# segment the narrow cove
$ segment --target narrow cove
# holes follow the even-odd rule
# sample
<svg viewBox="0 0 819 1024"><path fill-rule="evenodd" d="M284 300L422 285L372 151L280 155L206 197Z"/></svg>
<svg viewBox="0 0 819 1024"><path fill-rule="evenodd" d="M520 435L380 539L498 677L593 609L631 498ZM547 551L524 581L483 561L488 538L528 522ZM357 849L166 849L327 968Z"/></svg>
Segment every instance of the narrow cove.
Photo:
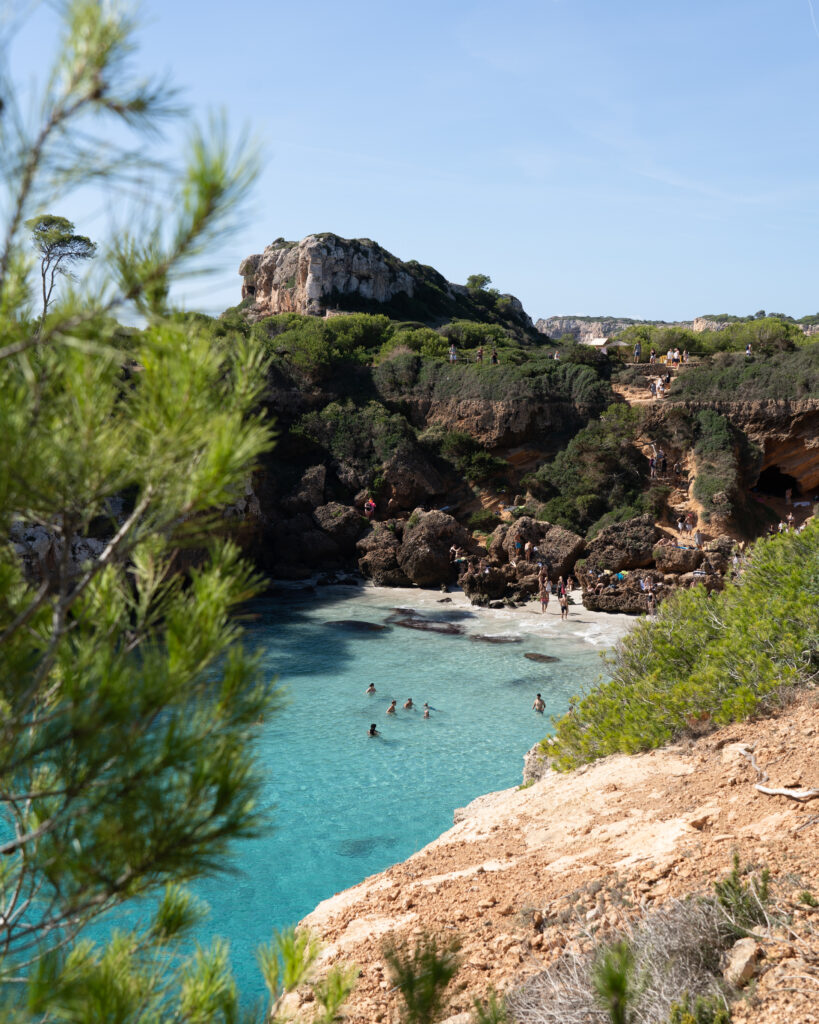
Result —
<svg viewBox="0 0 819 1024"><path fill-rule="evenodd" d="M452 811L484 793L520 783L523 754L549 731L549 715L565 710L570 697L601 674L600 652L613 644L633 620L626 617L595 614L573 605L568 623L561 623L556 607L542 617L534 608L494 611L472 608L461 594L452 594L448 604L435 592L335 586L315 593L294 588L252 604L247 640L261 651L265 670L279 677L288 705L263 728L258 755L267 778L265 801L273 810L274 829L265 838L236 845L231 874L198 882L194 890L212 909L197 938L203 943L218 935L230 940L231 957L242 992L252 998L263 992L252 951L276 929L298 921L321 900L414 853L452 825ZM455 623L465 631L459 635L407 628L386 623L397 609L410 609L436 623ZM545 716L530 710L537 691L547 703ZM544 663L525 658L527 652L559 659ZM398 715L385 714L391 699L398 700ZM434 709L427 721L420 710L425 701ZM366 736L373 721L381 734L377 739ZM355 623L389 624L387 629L370 629ZM409 696L418 707L412 712L401 707ZM364 693L371 681L378 691L372 697Z"/></svg>

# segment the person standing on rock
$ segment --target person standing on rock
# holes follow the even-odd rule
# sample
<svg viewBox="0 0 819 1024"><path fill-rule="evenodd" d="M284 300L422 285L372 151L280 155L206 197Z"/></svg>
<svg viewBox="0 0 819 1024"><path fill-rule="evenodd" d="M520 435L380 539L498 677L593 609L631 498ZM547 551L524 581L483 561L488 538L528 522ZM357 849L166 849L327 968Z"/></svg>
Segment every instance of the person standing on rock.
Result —
<svg viewBox="0 0 819 1024"><path fill-rule="evenodd" d="M532 705L532 709L541 714L545 711L545 703L542 698L540 693L537 693L535 700Z"/></svg>
<svg viewBox="0 0 819 1024"><path fill-rule="evenodd" d="M531 541L527 540L524 546L524 555L525 561L529 562L532 560L533 546Z"/></svg>

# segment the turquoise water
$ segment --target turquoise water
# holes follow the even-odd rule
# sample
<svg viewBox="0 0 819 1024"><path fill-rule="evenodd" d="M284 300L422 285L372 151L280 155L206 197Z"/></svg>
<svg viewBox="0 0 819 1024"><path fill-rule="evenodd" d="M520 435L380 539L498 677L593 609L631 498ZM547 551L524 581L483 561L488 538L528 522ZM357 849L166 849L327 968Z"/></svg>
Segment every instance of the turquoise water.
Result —
<svg viewBox="0 0 819 1024"><path fill-rule="evenodd" d="M276 928L298 921L321 900L412 854L451 826L453 810L483 793L519 784L524 752L548 731L548 713L564 710L571 695L601 672L599 652L624 631L623 617L595 616L574 607L569 622L561 623L555 607L545 617L520 611L477 612L458 594L445 606L438 593L345 587L325 589L317 596L295 590L254 603L248 639L262 650L265 670L277 675L287 694L288 706L265 727L258 751L268 779L265 800L275 807L275 830L268 837L236 846L233 874L198 883L195 890L210 903L211 916L199 939L218 934L230 939L234 966L243 992L253 997L262 991L252 952ZM394 626L382 632L360 632L326 625L342 618L383 624L400 603L436 620L455 622L466 629L465 635L442 635ZM470 639L473 633L517 636L521 643L495 645ZM401 707L407 697L435 708L430 719ZM538 664L523 657L526 651L558 657L555 664ZM538 690L547 703L547 716L536 715L530 707ZM374 739L367 736L368 724L375 721L382 735ZM384 713L392 698L399 702L397 716ZM370 681L376 685L376 696L364 694Z"/></svg>

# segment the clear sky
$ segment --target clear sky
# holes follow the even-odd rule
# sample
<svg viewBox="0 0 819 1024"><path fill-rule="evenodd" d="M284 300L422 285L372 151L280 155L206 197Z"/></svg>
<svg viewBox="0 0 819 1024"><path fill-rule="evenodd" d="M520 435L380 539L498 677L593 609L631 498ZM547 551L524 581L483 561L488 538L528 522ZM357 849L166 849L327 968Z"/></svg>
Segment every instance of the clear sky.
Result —
<svg viewBox="0 0 819 1024"><path fill-rule="evenodd" d="M517 295L533 318L555 314L610 314L672 320L709 312L752 313L760 308L798 316L819 311L819 55L818 0L316 0L233 0L143 0L140 63L146 73L168 71L195 113L223 108L237 130L246 124L264 146L264 167L246 222L219 256L219 274L205 290L200 283L187 292L188 305L214 312L239 301L238 261L281 236L294 240L319 231L375 239L398 256L431 264L456 283L477 272L490 274L494 286ZM32 71L54 15L37 5L12 49L15 74ZM92 237L97 227L89 210L69 206L58 209ZM0 0L0 9L21 7L25 0Z"/></svg>

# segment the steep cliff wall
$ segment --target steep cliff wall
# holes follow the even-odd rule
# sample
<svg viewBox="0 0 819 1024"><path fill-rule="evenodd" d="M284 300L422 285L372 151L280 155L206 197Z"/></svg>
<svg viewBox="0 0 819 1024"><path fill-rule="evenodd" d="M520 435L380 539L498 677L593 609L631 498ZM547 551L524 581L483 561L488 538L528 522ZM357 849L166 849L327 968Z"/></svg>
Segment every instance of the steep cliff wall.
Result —
<svg viewBox="0 0 819 1024"><path fill-rule="evenodd" d="M239 272L243 278L242 299L254 302L247 312L254 319L285 312L322 316L335 312L356 312L383 313L397 319L412 319L435 324L458 318L494 323L536 337L534 326L517 298L492 291L473 290L447 281L437 270L414 261L404 262L370 239L345 239L330 233L308 235L301 243L277 239L261 253L247 257L240 263Z"/></svg>

